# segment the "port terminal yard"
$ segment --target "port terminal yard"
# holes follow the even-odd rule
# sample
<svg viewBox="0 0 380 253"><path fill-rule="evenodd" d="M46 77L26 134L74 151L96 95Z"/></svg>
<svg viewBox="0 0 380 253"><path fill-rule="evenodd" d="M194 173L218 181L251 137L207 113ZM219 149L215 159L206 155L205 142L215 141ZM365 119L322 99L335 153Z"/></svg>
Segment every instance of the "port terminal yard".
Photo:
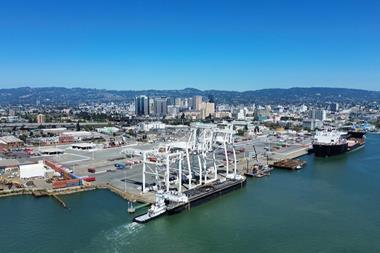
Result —
<svg viewBox="0 0 380 253"><path fill-rule="evenodd" d="M81 185L59 189L53 189L54 184L38 179L33 180L35 186L31 188L2 189L0 196L10 196L20 194L33 194L37 197L39 190L55 196L72 193L106 188L132 203L139 202L149 204L157 204L157 192L164 189L166 210L171 213L175 210L187 209L204 196L217 195L228 190L231 185L238 188L243 186L247 180L243 176L247 169L247 164L251 165L256 164L272 166L282 161L293 161L292 159L306 155L311 143L311 138L307 136L303 138L301 143L289 141L278 146L278 137L265 134L243 138L236 136L231 128L221 130L209 125L196 125L189 129L189 136L176 136L176 142L161 142L147 143L131 142L126 145L113 148L88 150L72 149L70 145L56 145L56 149L65 151L52 155L44 155L43 159L59 164L70 170L75 177L85 182ZM95 181L87 182L82 179L93 177ZM36 161L42 158L37 157L29 159ZM116 164L125 164L117 168ZM35 147L36 151L42 147Z"/></svg>

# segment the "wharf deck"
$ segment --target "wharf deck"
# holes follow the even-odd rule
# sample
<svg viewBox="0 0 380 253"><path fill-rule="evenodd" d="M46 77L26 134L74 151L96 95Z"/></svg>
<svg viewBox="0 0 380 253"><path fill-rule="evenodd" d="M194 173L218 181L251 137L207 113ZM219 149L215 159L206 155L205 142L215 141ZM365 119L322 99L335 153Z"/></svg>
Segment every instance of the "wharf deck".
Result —
<svg viewBox="0 0 380 253"><path fill-rule="evenodd" d="M152 204L155 203L155 194L151 192L144 193L138 192L134 192L129 189L126 190L128 191L124 191L110 184L103 184L95 186L100 189L107 189L117 194L123 198L133 202L137 202L146 203Z"/></svg>
<svg viewBox="0 0 380 253"><path fill-rule="evenodd" d="M43 190L33 190L32 193L33 196L36 197L40 197L47 196L49 195L47 191Z"/></svg>

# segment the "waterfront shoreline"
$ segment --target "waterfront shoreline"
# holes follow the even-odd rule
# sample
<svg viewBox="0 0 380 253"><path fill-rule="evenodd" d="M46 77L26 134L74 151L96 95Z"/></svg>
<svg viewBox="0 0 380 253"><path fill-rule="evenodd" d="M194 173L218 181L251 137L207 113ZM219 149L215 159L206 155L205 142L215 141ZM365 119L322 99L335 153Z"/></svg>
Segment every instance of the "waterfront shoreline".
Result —
<svg viewBox="0 0 380 253"><path fill-rule="evenodd" d="M146 203L150 203L148 204L154 203L154 199L152 199L151 194L134 194L130 192L124 192L113 186L109 184L104 185L100 185L84 187L75 187L60 189L53 190L49 190L41 188L25 189L26 188L21 189L5 190L0 193L0 199L3 198L18 196L25 195L33 195L37 192L43 192L42 196L61 195L70 195L78 193L91 191L102 190L107 190L111 192L125 200L133 202Z"/></svg>
<svg viewBox="0 0 380 253"><path fill-rule="evenodd" d="M143 193L145 194L130 191L130 188L128 191L124 191L108 183L104 183L106 184L101 184L89 186L78 186L59 189L30 188L24 188L0 191L0 198L10 197L14 196L25 195L33 195L33 193L37 191L46 192L46 196L53 195L68 195L82 192L93 191L99 189L105 189L110 191L117 195L123 199L133 202L147 203L151 204L155 202L155 198L154 194L150 193ZM287 153L278 153L274 152L275 155L280 156L277 159L268 161L270 165L279 160L289 159L293 159L301 157L308 155L306 147ZM239 170L243 173L244 169L239 167Z"/></svg>

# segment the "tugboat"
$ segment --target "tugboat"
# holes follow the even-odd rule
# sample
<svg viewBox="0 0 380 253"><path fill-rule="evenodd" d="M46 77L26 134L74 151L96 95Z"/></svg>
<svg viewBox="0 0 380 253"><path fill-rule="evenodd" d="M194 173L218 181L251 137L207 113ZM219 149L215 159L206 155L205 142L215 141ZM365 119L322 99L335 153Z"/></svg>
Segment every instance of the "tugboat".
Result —
<svg viewBox="0 0 380 253"><path fill-rule="evenodd" d="M167 208L165 203L165 199L162 191L156 193L156 202L153 204L152 204L147 213L144 214L136 217L132 220L135 222L141 223L145 223L162 215L166 213Z"/></svg>

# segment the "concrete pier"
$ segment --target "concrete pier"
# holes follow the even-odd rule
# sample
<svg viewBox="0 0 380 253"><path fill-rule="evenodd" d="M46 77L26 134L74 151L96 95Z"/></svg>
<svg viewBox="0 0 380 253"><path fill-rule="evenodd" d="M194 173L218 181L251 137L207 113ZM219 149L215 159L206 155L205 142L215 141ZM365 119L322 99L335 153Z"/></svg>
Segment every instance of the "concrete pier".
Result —
<svg viewBox="0 0 380 253"><path fill-rule="evenodd" d="M107 189L117 194L123 198L133 202L150 203L150 204L155 203L155 194L151 192L143 193L142 193L138 191L134 192L130 190L126 191L122 191L122 190L110 184L104 184L100 185L95 186L100 189Z"/></svg>

